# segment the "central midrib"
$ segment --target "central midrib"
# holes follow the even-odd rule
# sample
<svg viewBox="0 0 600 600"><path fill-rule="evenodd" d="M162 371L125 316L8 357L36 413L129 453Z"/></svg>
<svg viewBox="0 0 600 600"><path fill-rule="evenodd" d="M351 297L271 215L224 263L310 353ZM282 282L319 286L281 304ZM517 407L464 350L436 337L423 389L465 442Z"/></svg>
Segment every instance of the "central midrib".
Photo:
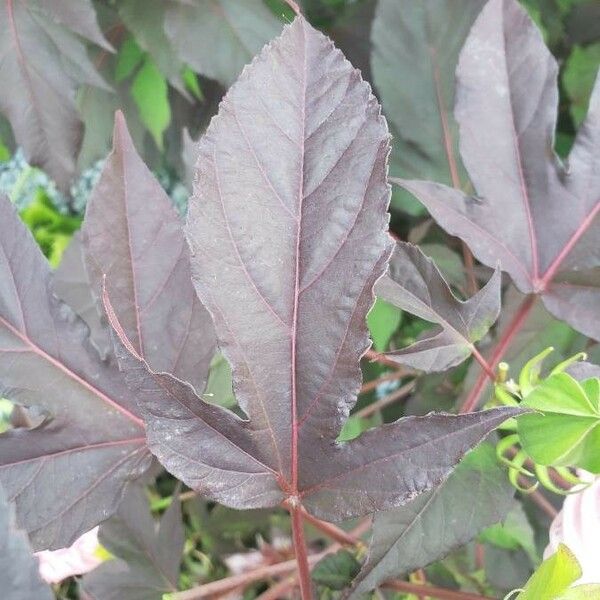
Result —
<svg viewBox="0 0 600 600"><path fill-rule="evenodd" d="M292 495L297 497L299 493L298 488L298 435L299 431L297 397L297 346L296 342L299 298L300 258L300 246L302 222L304 183L305 132L306 120L307 59L306 38L303 26L303 54L302 89L303 97L301 105L302 109L300 171L298 197L298 212L295 259L295 269L294 298L291 340L291 402L292 418L291 461Z"/></svg>

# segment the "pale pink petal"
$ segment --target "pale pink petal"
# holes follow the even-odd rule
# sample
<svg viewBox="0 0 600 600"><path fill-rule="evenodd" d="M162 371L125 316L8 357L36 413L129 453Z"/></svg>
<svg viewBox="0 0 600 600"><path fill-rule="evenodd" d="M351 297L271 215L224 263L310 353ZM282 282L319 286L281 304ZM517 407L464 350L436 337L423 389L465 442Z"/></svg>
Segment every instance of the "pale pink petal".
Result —
<svg viewBox="0 0 600 600"><path fill-rule="evenodd" d="M546 558L557 551L559 543L564 543L573 552L580 564L583 572L582 578L576 583L600 583L600 478L596 478L591 485L580 492L566 497L562 508L550 527L549 536L550 540L543 557ZM589 474L579 473L581 477L589 479Z"/></svg>
<svg viewBox="0 0 600 600"><path fill-rule="evenodd" d="M99 565L104 560L100 557L98 537L98 527L97 527L79 537L70 547L53 551L42 551L35 554L39 560L39 571L42 578L49 583L57 583L71 576L87 573Z"/></svg>

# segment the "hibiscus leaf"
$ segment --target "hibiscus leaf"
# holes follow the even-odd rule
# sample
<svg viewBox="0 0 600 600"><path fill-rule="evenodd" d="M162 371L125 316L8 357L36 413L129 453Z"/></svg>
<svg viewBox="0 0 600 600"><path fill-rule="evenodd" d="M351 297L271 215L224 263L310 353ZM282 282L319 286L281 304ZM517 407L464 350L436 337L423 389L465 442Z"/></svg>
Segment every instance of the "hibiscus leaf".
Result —
<svg viewBox="0 0 600 600"><path fill-rule="evenodd" d="M379 513L374 517L373 536L368 557L354 584L352 597L358 598L387 579L401 575L440 559L453 549L468 542L486 527L503 519L513 503L514 490L496 459L494 448L489 444L484 444L467 455L448 479L432 491L422 495L405 506L391 511Z"/></svg>
<svg viewBox="0 0 600 600"><path fill-rule="evenodd" d="M52 277L48 264L6 197L0 199L0 274L4 285L0 287L0 394L20 404L41 407L47 418L35 429L11 429L0 435L0 480L10 499L15 499L18 521L30 534L35 548L64 547L114 511L127 484L143 472L149 464L149 454L145 444L144 429L135 403L115 363L101 361L89 342L89 330L52 292Z"/></svg>
<svg viewBox="0 0 600 600"><path fill-rule="evenodd" d="M78 33L85 31L99 43L98 32L91 31L91 16L85 3L69 18L65 18L65 9L59 0L50 2L11 0L0 5L0 54L3 58L0 64L0 79L2 83L0 94L0 110L10 121L18 144L22 147L29 162L43 167L62 189L66 189L75 171L76 157L80 145L81 125L75 106L75 91L78 83L84 81L100 87L105 85L87 56L85 45L68 29L59 25L51 18L53 8L57 10L56 19L74 27Z"/></svg>
<svg viewBox="0 0 600 600"><path fill-rule="evenodd" d="M464 302L457 299L433 261L425 256L417 246L399 241L392 257L388 274L378 282L376 289L378 295L392 304L439 326L413 344L404 349L387 353L388 357L399 362L428 372L445 370L459 364L472 354L474 343L483 337L496 320L500 312L500 272L496 271L486 286L475 295Z"/></svg>
<svg viewBox="0 0 600 600"><path fill-rule="evenodd" d="M110 337L110 330L103 316L99 311L90 286L90 279L86 269L80 232L77 232L72 238L70 243L64 253L60 263L54 274L53 281L53 290L59 298L68 304L86 324L90 330L90 340L100 355L102 359L106 359L111 352L112 345Z"/></svg>
<svg viewBox="0 0 600 600"><path fill-rule="evenodd" d="M33 555L25 532L19 530L16 525L13 506L7 502L4 492L0 487L0 586L2 590L3 597L9 600L51 600L55 597L50 587L40 579L38 561Z"/></svg>
<svg viewBox="0 0 600 600"><path fill-rule="evenodd" d="M326 38L299 16L276 41L266 47L229 91L199 146L198 170L186 230L190 246L193 280L201 299L213 317L220 347L232 366L236 398L248 420L199 399L188 385L166 374L148 372L148 364L121 325L108 292L104 296L108 317L130 356L120 355L131 382L147 394L142 403L150 448L169 471L205 495L234 508L255 508L287 501L292 508L300 502L319 517L336 521L404 503L444 480L463 455L513 412L502 409L461 416L437 415L402 419L343 444L335 442L360 387L359 361L369 344L365 318L373 300L373 284L383 273L392 247L387 232L389 189L385 179L389 139L386 125L368 85ZM267 83L274 94L267 96L254 93Z"/></svg>
<svg viewBox="0 0 600 600"><path fill-rule="evenodd" d="M563 166L552 150L558 98L556 82L558 66L544 44L540 33L516 0L490 0L476 21L462 51L457 72L457 101L455 114L459 124L461 156L479 197L470 197L439 184L419 181L397 181L419 198L443 228L467 242L478 259L492 267L499 261L522 292L540 294L547 308L555 315L587 335L600 339L600 320L593 316L600 301L600 254L598 249L600 198L597 192L600 182L600 169L597 150L600 138L600 79L596 82L587 118L580 129L568 160L568 168Z"/></svg>
<svg viewBox="0 0 600 600"><path fill-rule="evenodd" d="M137 485L132 487L123 500L116 515L101 525L99 532L99 541L115 558L107 561L82 579L82 589L91 599L114 600L125 598L129 600L162 600L164 594L178 590L179 568L185 540L180 501L178 492L173 495L171 504L161 519L158 529L149 509L148 501L142 487Z"/></svg>

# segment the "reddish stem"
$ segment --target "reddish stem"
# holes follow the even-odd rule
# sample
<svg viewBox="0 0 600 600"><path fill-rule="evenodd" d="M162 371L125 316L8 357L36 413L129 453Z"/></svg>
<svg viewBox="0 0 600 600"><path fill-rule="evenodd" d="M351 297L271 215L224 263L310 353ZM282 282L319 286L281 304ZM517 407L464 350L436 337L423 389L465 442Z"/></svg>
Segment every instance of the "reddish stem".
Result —
<svg viewBox="0 0 600 600"><path fill-rule="evenodd" d="M496 375L494 370L486 360L477 349L474 345L472 349L472 354L477 361L480 365L487 376L493 381L495 381Z"/></svg>
<svg viewBox="0 0 600 600"><path fill-rule="evenodd" d="M363 358L374 362L378 362L385 366L396 370L401 368L399 364L393 360L387 357L383 354L377 352L371 349L366 352Z"/></svg>
<svg viewBox="0 0 600 600"><path fill-rule="evenodd" d="M303 527L303 512L302 507L294 506L289 508L292 521L292 526L293 540L297 564L299 582L302 600L312 600L312 587L309 562Z"/></svg>
<svg viewBox="0 0 600 600"><path fill-rule="evenodd" d="M461 414L473 411L478 406L481 395L489 377L492 381L496 380L494 371L498 364L501 360L514 337L520 330L535 303L536 299L536 295L529 295L524 300L520 306L496 347L488 364L491 374L487 370L483 370L480 374L475 384L459 411Z"/></svg>
<svg viewBox="0 0 600 600"><path fill-rule="evenodd" d="M347 532L333 524L323 521L315 517L302 508L301 510L302 518L308 523L309 523L335 541L343 545L348 545L352 546L361 543L361 539Z"/></svg>

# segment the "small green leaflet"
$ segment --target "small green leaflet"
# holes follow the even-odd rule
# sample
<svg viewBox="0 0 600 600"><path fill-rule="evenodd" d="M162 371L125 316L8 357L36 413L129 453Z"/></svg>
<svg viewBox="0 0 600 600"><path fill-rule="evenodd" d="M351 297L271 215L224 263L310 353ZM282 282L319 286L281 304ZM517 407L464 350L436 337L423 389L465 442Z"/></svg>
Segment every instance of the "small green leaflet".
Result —
<svg viewBox="0 0 600 600"><path fill-rule="evenodd" d="M566 63L562 79L564 88L571 102L570 112L576 126L582 123L587 113L589 100L600 62L600 42L586 47L575 46Z"/></svg>
<svg viewBox="0 0 600 600"><path fill-rule="evenodd" d="M600 584L585 585L569 587L581 577L581 568L576 558L566 546L561 543L557 552L546 560L542 564L528 581L525 587L515 600L592 600L600 598Z"/></svg>
<svg viewBox="0 0 600 600"><path fill-rule="evenodd" d="M140 118L153 137L159 149L163 150L163 134L171 119L171 111L168 98L168 86L166 80L150 56L146 55L142 66L134 78L131 88L131 94L137 106Z"/></svg>
<svg viewBox="0 0 600 600"><path fill-rule="evenodd" d="M564 466L574 465L595 473L600 473L600 455L597 450L600 445L600 379L594 378L579 382L566 373L559 372L551 375L531 391L520 405L538 412L523 415L518 418L518 432L523 449L535 462L543 465Z"/></svg>
<svg viewBox="0 0 600 600"><path fill-rule="evenodd" d="M392 336L402 321L402 311L391 304L379 298L377 298L375 303L371 309L367 316L367 323L373 342L374 349L381 352L386 350Z"/></svg>
<svg viewBox="0 0 600 600"><path fill-rule="evenodd" d="M143 60L143 51L132 37L128 37L121 45L118 53L114 76L117 83L119 83L130 77Z"/></svg>

